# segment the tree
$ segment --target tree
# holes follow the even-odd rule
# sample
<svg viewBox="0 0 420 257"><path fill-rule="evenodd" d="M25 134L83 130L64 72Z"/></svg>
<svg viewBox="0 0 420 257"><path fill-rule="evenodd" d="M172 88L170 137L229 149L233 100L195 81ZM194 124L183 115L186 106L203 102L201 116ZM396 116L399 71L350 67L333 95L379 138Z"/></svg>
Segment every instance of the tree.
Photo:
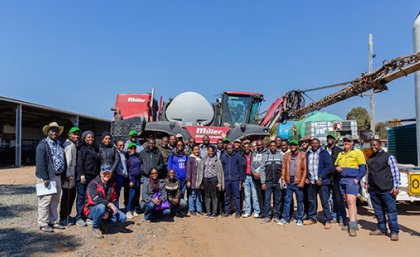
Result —
<svg viewBox="0 0 420 257"><path fill-rule="evenodd" d="M347 115L347 120L355 120L357 121L358 129L359 133L361 131L369 131L370 129L370 117L367 110L365 108L361 107L355 107L357 108L352 108L350 112Z"/></svg>
<svg viewBox="0 0 420 257"><path fill-rule="evenodd" d="M379 137L381 139L387 139L387 127L389 127L389 126L387 122L380 122L376 124L375 129L376 133Z"/></svg>

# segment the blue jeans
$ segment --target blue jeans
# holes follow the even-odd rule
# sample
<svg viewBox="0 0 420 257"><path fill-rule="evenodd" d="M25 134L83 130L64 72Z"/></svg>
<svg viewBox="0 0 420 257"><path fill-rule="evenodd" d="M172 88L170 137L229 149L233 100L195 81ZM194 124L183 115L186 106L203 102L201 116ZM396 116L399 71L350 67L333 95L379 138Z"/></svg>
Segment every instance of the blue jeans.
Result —
<svg viewBox="0 0 420 257"><path fill-rule="evenodd" d="M150 221L154 219L155 219L156 214L160 212L160 213L164 215L168 215L171 214L171 210L170 208L159 211L156 210L156 206L153 202L149 201L151 202L144 204L143 209L144 207L144 216L145 220Z"/></svg>
<svg viewBox="0 0 420 257"><path fill-rule="evenodd" d="M130 186L129 199L127 209L127 211L134 211L136 206L139 204L136 202L135 201L136 198L140 193L141 178L139 177L135 177L131 179L131 183L132 181L134 185L132 188Z"/></svg>
<svg viewBox="0 0 420 257"><path fill-rule="evenodd" d="M281 217L280 216L280 210L282 193L281 190L280 183L266 182L265 199L265 218L267 218L271 219L272 217L277 218ZM274 197L274 203L273 207L274 211L273 211L271 206L271 202L272 194Z"/></svg>
<svg viewBox="0 0 420 257"><path fill-rule="evenodd" d="M294 176L290 176L290 184L287 184L285 190L286 194L284 198L285 204L284 202L284 207L283 211L282 218L288 222L290 221L291 217L291 212L290 210L293 197L293 193L294 191L296 196L297 202L297 212L296 217L298 222L303 220L304 211L303 200L303 188L299 188L297 184L294 184Z"/></svg>
<svg viewBox="0 0 420 257"><path fill-rule="evenodd" d="M186 179L185 178L183 179L179 179L181 187L181 199L184 199L187 183Z"/></svg>
<svg viewBox="0 0 420 257"><path fill-rule="evenodd" d="M201 213L202 211L202 193L200 189L190 189L188 193L188 197L189 211L192 212L197 212Z"/></svg>
<svg viewBox="0 0 420 257"><path fill-rule="evenodd" d="M247 214L251 214L251 197L252 199L252 206L254 209L254 214L258 215L260 214L260 210L257 193L253 179L251 175L247 175L244 182L245 202L245 213Z"/></svg>
<svg viewBox="0 0 420 257"><path fill-rule="evenodd" d="M318 186L315 184L309 184L308 186L308 190L309 212L309 219L314 220L312 221L317 221L317 195L319 194L324 216L327 223L330 222L332 218L329 204L328 200L329 200L330 185L324 185Z"/></svg>
<svg viewBox="0 0 420 257"><path fill-rule="evenodd" d="M126 217L124 213L121 211L119 209L117 214L115 214L104 205L106 204L98 204L98 205L91 207L89 213L88 218L92 220L92 227L95 228L99 228L103 220L102 219L106 212L110 213L109 214L109 218L107 220L111 221L113 223L121 222L125 222L126 221Z"/></svg>
<svg viewBox="0 0 420 257"><path fill-rule="evenodd" d="M385 233L386 231L386 220L385 213L387 216L390 230L392 234L398 234L400 229L398 224L397 211L396 202L396 198L390 194L390 191L384 191L380 192L380 191L371 190L370 193L371 200L376 218L378 223L377 225L378 229Z"/></svg>
<svg viewBox="0 0 420 257"><path fill-rule="evenodd" d="M80 176L77 176L76 181L77 192L76 209L77 213L76 218L76 220L82 219L83 217L83 209L85 205L87 199L86 192L87 187L90 181L94 179L97 176L93 175L85 175L86 180L86 184L83 184L79 181L81 181Z"/></svg>
<svg viewBox="0 0 420 257"><path fill-rule="evenodd" d="M225 213L229 214L231 210L231 197L233 194L234 198L235 206L235 210L236 214L241 214L240 201L240 194L239 181L225 181L225 190L226 194L225 205Z"/></svg>
<svg viewBox="0 0 420 257"><path fill-rule="evenodd" d="M122 187L124 186L124 181L126 178L124 176L120 175L118 175L116 179L116 189L115 187L116 193L116 206L119 210L120 209L119 205L119 201ZM126 205L125 207L127 207Z"/></svg>

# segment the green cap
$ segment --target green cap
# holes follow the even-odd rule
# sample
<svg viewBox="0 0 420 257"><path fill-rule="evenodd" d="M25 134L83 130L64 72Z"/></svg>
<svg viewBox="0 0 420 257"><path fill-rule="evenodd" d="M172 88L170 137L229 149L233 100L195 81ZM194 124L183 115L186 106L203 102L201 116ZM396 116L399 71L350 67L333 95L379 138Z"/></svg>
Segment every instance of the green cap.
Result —
<svg viewBox="0 0 420 257"><path fill-rule="evenodd" d="M136 143L130 142L128 145L127 149L134 148L135 148L137 147Z"/></svg>
<svg viewBox="0 0 420 257"><path fill-rule="evenodd" d="M81 133L81 130L77 127L73 127L69 130L68 135L69 135L73 133L77 132Z"/></svg>
<svg viewBox="0 0 420 257"><path fill-rule="evenodd" d="M299 145L298 141L294 139L290 141L289 144L292 145Z"/></svg>
<svg viewBox="0 0 420 257"><path fill-rule="evenodd" d="M335 134L336 133L330 132L329 132L326 137L328 138L329 137L334 138L332 139L337 140L337 138Z"/></svg>
<svg viewBox="0 0 420 257"><path fill-rule="evenodd" d="M342 137L343 141L344 139L353 140L353 139L352 135L348 134Z"/></svg>
<svg viewBox="0 0 420 257"><path fill-rule="evenodd" d="M222 141L224 142L222 143L226 143L230 142L229 138L225 137L225 139L224 137Z"/></svg>
<svg viewBox="0 0 420 257"><path fill-rule="evenodd" d="M130 137L135 135L136 137L138 134L137 130L131 130L129 133L129 135Z"/></svg>

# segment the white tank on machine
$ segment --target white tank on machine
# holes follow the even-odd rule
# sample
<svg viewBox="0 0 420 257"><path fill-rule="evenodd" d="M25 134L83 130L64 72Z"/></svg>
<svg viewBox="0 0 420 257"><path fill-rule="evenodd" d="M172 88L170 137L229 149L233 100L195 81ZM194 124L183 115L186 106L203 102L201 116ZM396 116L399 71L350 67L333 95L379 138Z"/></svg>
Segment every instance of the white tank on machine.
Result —
<svg viewBox="0 0 420 257"><path fill-rule="evenodd" d="M177 122L187 126L194 125L209 125L212 121L214 116L214 112L212 107L209 103L201 94L194 92L185 92L180 94L173 99L168 106L166 110L166 118L170 121Z"/></svg>
<svg viewBox="0 0 420 257"><path fill-rule="evenodd" d="M420 165L420 71L415 72L415 99L416 121L416 127L417 147L417 159L419 167ZM414 23L413 30L413 36L414 52L416 53L420 51L420 13L419 13Z"/></svg>

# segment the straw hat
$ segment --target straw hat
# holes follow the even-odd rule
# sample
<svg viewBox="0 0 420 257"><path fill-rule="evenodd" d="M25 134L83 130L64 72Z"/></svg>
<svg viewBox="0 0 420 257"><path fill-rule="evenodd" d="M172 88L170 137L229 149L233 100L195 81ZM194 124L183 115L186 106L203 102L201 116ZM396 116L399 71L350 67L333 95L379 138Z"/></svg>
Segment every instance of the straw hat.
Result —
<svg viewBox="0 0 420 257"><path fill-rule="evenodd" d="M46 136L48 135L48 131L52 128L54 128L54 127L59 129L59 133L58 136L59 136L63 133L64 129L64 127L63 126L59 126L57 122L53 122L49 123L50 124L44 126L42 130L44 135Z"/></svg>

